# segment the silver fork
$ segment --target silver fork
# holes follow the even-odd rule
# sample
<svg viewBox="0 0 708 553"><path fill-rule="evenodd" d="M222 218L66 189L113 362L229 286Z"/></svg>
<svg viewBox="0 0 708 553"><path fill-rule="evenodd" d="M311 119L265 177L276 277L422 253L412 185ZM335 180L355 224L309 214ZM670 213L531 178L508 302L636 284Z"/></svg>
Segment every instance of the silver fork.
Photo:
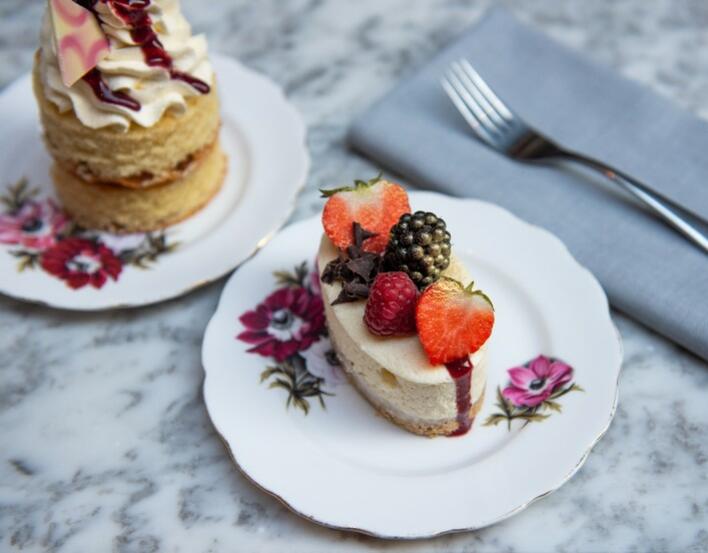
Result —
<svg viewBox="0 0 708 553"><path fill-rule="evenodd" d="M518 161L529 162L560 160L574 161L599 172L628 192L675 229L708 253L708 237L691 224L667 204L673 203L652 191L636 179L597 160L562 147L528 125L496 95L466 59L451 64L440 84L479 139L495 150Z"/></svg>

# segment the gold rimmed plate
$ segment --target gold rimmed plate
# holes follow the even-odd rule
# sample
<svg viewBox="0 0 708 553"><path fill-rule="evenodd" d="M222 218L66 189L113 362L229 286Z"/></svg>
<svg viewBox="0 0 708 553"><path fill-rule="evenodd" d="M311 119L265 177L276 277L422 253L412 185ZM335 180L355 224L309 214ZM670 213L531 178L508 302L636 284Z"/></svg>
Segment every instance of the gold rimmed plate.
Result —
<svg viewBox="0 0 708 553"><path fill-rule="evenodd" d="M558 238L489 203L418 192L411 194L412 207L442 215L451 231L455 253L466 265L477 284L493 298L496 311L495 329L489 344L487 397L470 433L462 437L429 439L413 435L379 417L346 381L333 356L325 330L314 258L322 233L318 216L288 227L231 277L205 333L203 346L204 398L212 420L240 470L252 481L306 519L326 526L394 539L412 539L481 528L510 516L569 481L609 426L615 411L622 350L603 290L593 276L577 263Z"/></svg>

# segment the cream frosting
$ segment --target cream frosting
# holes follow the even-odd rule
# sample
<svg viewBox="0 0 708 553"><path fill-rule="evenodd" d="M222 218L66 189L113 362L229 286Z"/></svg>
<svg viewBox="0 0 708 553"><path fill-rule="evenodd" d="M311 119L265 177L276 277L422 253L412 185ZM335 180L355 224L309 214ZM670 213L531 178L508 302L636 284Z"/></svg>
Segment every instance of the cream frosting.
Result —
<svg viewBox="0 0 708 553"><path fill-rule="evenodd" d="M110 54L97 64L104 81L112 90L126 92L141 105L138 111L101 101L86 82L80 80L71 87L65 85L61 79L50 15L45 13L41 34L40 74L45 96L63 113L73 110L80 121L88 128L115 126L127 131L132 122L148 128L158 122L166 111L181 113L187 108L187 98L201 94L188 83L171 77L167 69L146 64L142 51L132 38L128 25L114 13L104 1L99 0L95 6L101 25L110 42ZM207 42L203 35L192 35L190 25L181 13L179 0L153 0L148 9L153 28L165 50L172 59L174 70L193 76L212 87L214 78L207 51Z"/></svg>

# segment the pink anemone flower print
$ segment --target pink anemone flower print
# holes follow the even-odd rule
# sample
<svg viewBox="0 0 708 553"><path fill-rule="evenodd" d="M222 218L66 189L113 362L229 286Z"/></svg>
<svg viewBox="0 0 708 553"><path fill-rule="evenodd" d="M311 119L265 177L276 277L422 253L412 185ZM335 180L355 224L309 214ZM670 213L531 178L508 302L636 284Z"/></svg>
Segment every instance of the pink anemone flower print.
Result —
<svg viewBox="0 0 708 553"><path fill-rule="evenodd" d="M573 369L565 363L559 360L553 360L541 355L529 362L527 366L516 367L509 370L510 384L503 391L504 397L517 407L536 407L548 399L550 395L572 379Z"/></svg>
<svg viewBox="0 0 708 553"><path fill-rule="evenodd" d="M497 388L497 411L493 412L485 421L485 426L496 425L502 422L506 423L507 429L511 430L513 420L520 419L526 424L533 422L540 422L548 418L551 412L562 412L562 406L558 399L572 391L584 391L580 386L573 382L574 370L570 365L559 359L540 355L523 365L514 367L508 370L509 381L506 386Z"/></svg>

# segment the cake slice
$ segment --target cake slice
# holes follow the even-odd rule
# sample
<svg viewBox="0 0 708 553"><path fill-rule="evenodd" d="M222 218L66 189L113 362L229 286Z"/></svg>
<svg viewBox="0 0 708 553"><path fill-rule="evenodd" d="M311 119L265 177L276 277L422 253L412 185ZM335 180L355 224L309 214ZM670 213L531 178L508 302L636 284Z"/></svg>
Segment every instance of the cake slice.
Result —
<svg viewBox="0 0 708 553"><path fill-rule="evenodd" d="M494 318L492 304L485 295L466 285L472 280L467 270L449 249L449 234L436 215L424 212L409 214L410 208L401 198L401 188L391 182L376 179L365 183L361 181L352 188L337 189L327 202L336 198L336 208L325 206L323 221L325 232L320 244L318 258L326 320L331 340L348 377L364 398L389 420L410 432L427 436L464 434L469 430L483 403L486 381L486 343L491 333ZM398 275L387 280L396 281L383 294L376 289L384 275ZM372 324L371 312L385 319L380 324ZM362 227L361 219L377 233ZM411 251L419 243L423 253ZM390 302L372 307L371 302Z"/></svg>
<svg viewBox="0 0 708 553"><path fill-rule="evenodd" d="M429 436L454 434L459 428L461 419L463 428L469 425L482 406L486 382L486 348L482 347L470 357L473 366L469 407L463 405L463 413L458 413L457 388L456 382L444 365L431 366L417 335L393 337L380 337L369 332L363 321L365 308L365 301L343 303L332 305L341 292L342 283L329 284L322 282L322 290L325 313L330 338L349 379L364 397L384 416L400 426L414 433ZM329 239L324 235L318 254L318 266L322 268L337 257L338 252ZM468 271L454 255L444 274L461 281L469 281Z"/></svg>

